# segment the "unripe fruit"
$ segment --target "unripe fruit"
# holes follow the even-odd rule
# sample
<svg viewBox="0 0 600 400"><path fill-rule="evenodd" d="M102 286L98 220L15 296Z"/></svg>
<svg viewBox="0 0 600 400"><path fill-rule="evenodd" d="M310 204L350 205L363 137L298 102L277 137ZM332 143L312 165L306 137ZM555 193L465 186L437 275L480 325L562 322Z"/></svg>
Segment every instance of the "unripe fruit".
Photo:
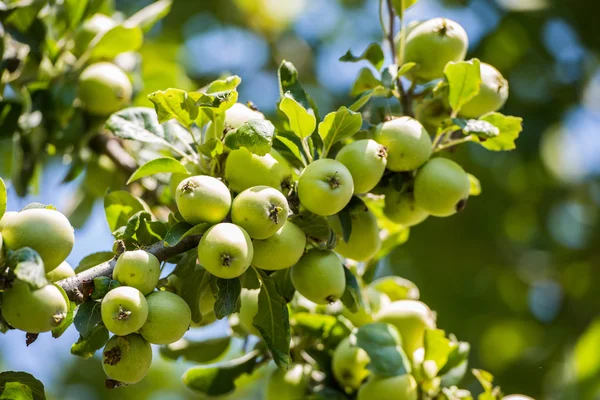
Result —
<svg viewBox="0 0 600 400"><path fill-rule="evenodd" d="M406 38L404 62L414 62L418 64L411 72L412 76L419 81L429 81L443 77L444 68L447 63L452 61L456 62L463 61L466 55L468 47L468 38L466 33L462 27L456 22L443 18L435 18L421 23L413 28Z"/></svg>
<svg viewBox="0 0 600 400"><path fill-rule="evenodd" d="M0 219L0 230L1 232L3 228L7 221L14 216L18 214L18 212L14 211L6 211L2 217Z"/></svg>
<svg viewBox="0 0 600 400"><path fill-rule="evenodd" d="M112 63L104 62L89 65L80 75L78 85L78 96L82 103L85 110L91 114L99 116L107 116L121 109L126 106L131 102L132 94L132 85L126 74L118 67Z"/></svg>
<svg viewBox="0 0 600 400"><path fill-rule="evenodd" d="M366 193L375 187L383 175L387 161L387 152L384 146L371 139L366 139L353 142L343 147L338 153L335 159L347 167L352 176L354 187L354 193L359 194Z"/></svg>
<svg viewBox="0 0 600 400"><path fill-rule="evenodd" d="M188 177L179 183L176 192L176 199L177 207L183 218L189 223L194 225L205 222L213 224L217 223L223 220L229 212L231 205L231 195L226 185L214 177L203 175Z"/></svg>
<svg viewBox="0 0 600 400"><path fill-rule="evenodd" d="M431 155L432 149L432 143L429 134L421 124L413 118L409 117L401 117L390 120L379 125L375 134L375 140L386 147L388 156L387 161L387 169L397 172L414 170L422 165L428 160Z"/></svg>
<svg viewBox="0 0 600 400"><path fill-rule="evenodd" d="M525 395L519 394L512 394L514 395L510 395L502 397L502 400L536 400L531 397Z"/></svg>
<svg viewBox="0 0 600 400"><path fill-rule="evenodd" d="M160 262L154 255L142 250L136 250L132 251L126 251L119 256L113 271L113 278L123 285L132 287L138 289L142 294L147 295L153 291L157 284L160 276Z"/></svg>
<svg viewBox="0 0 600 400"><path fill-rule="evenodd" d="M286 371L277 368L267 379L266 386L265 400L298 400L306 398L306 392L308 384L308 376L304 371L304 366L301 364L295 364Z"/></svg>
<svg viewBox="0 0 600 400"><path fill-rule="evenodd" d="M111 29L116 25L114 20L113 20L108 16L101 14L95 14L83 23L77 30L74 37L75 43L73 50L74 54L79 57L86 51L90 43L99 33L103 33Z"/></svg>
<svg viewBox="0 0 600 400"><path fill-rule="evenodd" d="M257 119L263 120L265 119L264 114L258 111L253 110L244 104L240 103L235 103L234 105L225 111L225 129L231 130L236 129L240 126L249 121Z"/></svg>
<svg viewBox="0 0 600 400"><path fill-rule="evenodd" d="M272 187L283 192L285 188L290 184L292 177L292 170L289 164L275 149L271 149L270 153L263 156L259 156L250 152L245 147L237 150L231 151L227 158L225 166L225 178L232 190L236 192L240 192L251 187L256 186L263 185Z"/></svg>
<svg viewBox="0 0 600 400"><path fill-rule="evenodd" d="M413 192L400 192L395 190L391 190L386 193L385 198L384 214L392 221L406 227L410 227L418 224L424 221L430 215L416 203Z"/></svg>
<svg viewBox="0 0 600 400"><path fill-rule="evenodd" d="M355 313L352 312L345 307L342 310L342 315L348 319L356 328L374 322L376 314L378 313L380 309L391 303L390 298L385 294L371 287L367 287L363 292L363 299L366 299L368 304L361 308Z"/></svg>
<svg viewBox="0 0 600 400"><path fill-rule="evenodd" d="M143 326L147 319L148 315L148 304L143 294L138 290L132 287L120 286L108 292L103 299L101 305L101 314L103 323L109 331L117 335L123 336L137 331Z"/></svg>
<svg viewBox="0 0 600 400"><path fill-rule="evenodd" d="M422 167L417 174L414 183L414 197L417 205L432 215L442 217L451 215L463 209L466 205L470 190L470 182L467 174L460 165L451 160L444 158L434 158Z"/></svg>
<svg viewBox="0 0 600 400"><path fill-rule="evenodd" d="M388 377L379 377L373 376L359 389L358 393L357 400L371 400L375 399L380 400L417 400L418 396L418 390L417 383L413 376L409 374L404 374L404 375Z"/></svg>
<svg viewBox="0 0 600 400"><path fill-rule="evenodd" d="M349 170L341 163L332 159L321 159L311 163L305 168L300 177L298 183L298 194L300 201L305 208L317 215L326 216L332 215L340 211L347 205L351 198L354 190L353 180Z"/></svg>
<svg viewBox="0 0 600 400"><path fill-rule="evenodd" d="M68 310L68 305L63 295L58 288L51 284L38 289L32 289L26 282L15 280L12 288L5 291L3 295L1 312L4 319L13 327L20 330L31 333L40 333L50 331L58 326L65 317Z"/></svg>
<svg viewBox="0 0 600 400"><path fill-rule="evenodd" d="M499 110L504 105L508 98L508 82L496 68L486 63L480 63L481 84L479 93L460 108L459 115L468 118L477 118L487 113Z"/></svg>
<svg viewBox="0 0 600 400"><path fill-rule="evenodd" d="M333 216L328 219L333 230L338 236L336 243L335 251L344 257L358 261L366 261L373 257L381 247L381 241L379 235L379 230L376 216L370 211L366 209L360 211L350 212L350 216L352 227L351 233L348 242L344 242L342 226L338 216Z"/></svg>
<svg viewBox="0 0 600 400"><path fill-rule="evenodd" d="M150 368L152 360L152 350L150 344L138 334L132 334L125 336L114 336L109 339L104 348L103 353L103 367L104 371L108 377L117 381L129 384L133 384L138 382L144 378Z"/></svg>
<svg viewBox="0 0 600 400"><path fill-rule="evenodd" d="M191 310L185 301L176 294L164 291L152 293L146 298L148 305L148 316L146 321L139 332L148 342L155 344L168 344L173 343L182 338L185 333L188 329L191 321Z"/></svg>
<svg viewBox="0 0 600 400"><path fill-rule="evenodd" d="M46 279L51 282L56 282L70 277L75 276L75 272L71 266L65 261L61 263L58 267L47 273L46 274Z"/></svg>
<svg viewBox="0 0 600 400"><path fill-rule="evenodd" d="M282 228L277 231L273 236L263 240L253 240L254 255L252 265L265 270L279 270L288 268L297 263L304 253L306 242L306 235L298 226L287 220Z"/></svg>
<svg viewBox="0 0 600 400"><path fill-rule="evenodd" d="M287 200L281 192L268 186L256 186L245 190L235 197L232 204L231 211L232 222L246 230L250 237L254 239L267 239L277 232L285 223L290 212Z"/></svg>
<svg viewBox="0 0 600 400"><path fill-rule="evenodd" d="M294 286L298 292L309 300L318 304L325 304L334 302L341 298L345 290L346 282L344 268L340 259L333 251L327 250L315 250L308 251L292 268L291 271L291 279Z"/></svg>
<svg viewBox="0 0 600 400"><path fill-rule="evenodd" d="M74 242L74 231L68 219L58 211L42 208L44 209L30 209L21 211L11 216L5 220L2 232L4 243L8 249L15 250L25 247L30 247L38 253L44 262L45 271L50 272L63 262L71 252Z"/></svg>
<svg viewBox="0 0 600 400"><path fill-rule="evenodd" d="M334 351L332 359L332 371L335 378L341 386L354 390L358 389L363 381L370 373L367 367L370 362L370 358L364 349L352 344L349 337L341 341Z"/></svg>
<svg viewBox="0 0 600 400"><path fill-rule="evenodd" d="M200 322L196 323L192 321L191 324L192 327L202 327L211 324L217 320L216 316L214 312L214 307L216 299L210 288L206 288L201 294L199 300L199 308L202 318Z"/></svg>
<svg viewBox="0 0 600 400"><path fill-rule="evenodd" d="M423 347L424 343L424 334L426 329L436 329L435 315L424 302L413 300L398 300L382 308L375 319L379 322L390 323L396 327L400 333L402 341L402 346L410 358L417 349Z"/></svg>
<svg viewBox="0 0 600 400"><path fill-rule="evenodd" d="M247 232L239 226L229 223L220 223L210 228L202 237L198 246L198 258L200 262L208 272L220 278L231 279L239 276L245 272L250 265L253 257L253 248L251 240Z"/></svg>
<svg viewBox="0 0 600 400"><path fill-rule="evenodd" d="M242 288L240 296L240 310L238 315L240 326L248 333L256 336L261 337L260 332L253 325L253 320L258 311L258 297L261 289L250 289Z"/></svg>

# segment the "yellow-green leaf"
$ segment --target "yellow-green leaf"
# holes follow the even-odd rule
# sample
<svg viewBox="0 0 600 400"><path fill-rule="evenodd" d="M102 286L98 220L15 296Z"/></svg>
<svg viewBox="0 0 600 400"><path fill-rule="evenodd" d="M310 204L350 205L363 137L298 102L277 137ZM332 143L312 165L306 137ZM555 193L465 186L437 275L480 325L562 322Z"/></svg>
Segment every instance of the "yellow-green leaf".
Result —
<svg viewBox="0 0 600 400"><path fill-rule="evenodd" d="M468 61L454 62L450 62L445 66L444 71L449 87L449 93L448 100L455 116L459 112L463 105L476 96L479 92L481 83L480 68L480 62L477 58Z"/></svg>
<svg viewBox="0 0 600 400"><path fill-rule="evenodd" d="M298 136L303 139L311 135L314 131L316 127L316 119L314 115L309 112L298 102L292 97L286 93L281 102L279 108L288 118L291 130Z"/></svg>
<svg viewBox="0 0 600 400"><path fill-rule="evenodd" d="M150 161L138 168L131 176L127 182L129 184L144 177L160 173L174 173L187 175L191 175L184 165L176 159L169 157L162 157Z"/></svg>

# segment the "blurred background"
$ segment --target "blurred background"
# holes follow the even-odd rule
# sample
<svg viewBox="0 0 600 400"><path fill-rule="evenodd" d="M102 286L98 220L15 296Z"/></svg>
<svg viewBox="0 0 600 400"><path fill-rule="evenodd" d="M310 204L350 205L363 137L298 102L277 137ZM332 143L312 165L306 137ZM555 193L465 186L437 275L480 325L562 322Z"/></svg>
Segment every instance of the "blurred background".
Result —
<svg viewBox="0 0 600 400"><path fill-rule="evenodd" d="M394 273L414 281L420 287L423 300L438 312L438 326L471 343L470 366L489 370L506 393L523 393L539 399L600 399L600 317L600 247L600 179L600 65L597 55L600 50L600 2L593 0L420 0L406 15L407 21L442 16L456 20L466 29L470 40L469 57L476 57L497 67L510 82L511 95L503 113L524 118L524 130L513 152L491 153L474 144L459 148L455 157L482 182L483 194L471 200L466 211L449 219L431 219L411 231L409 241L392 253L379 274ZM282 59L291 60L299 70L302 83L317 102L322 115L352 101L349 92L358 71L368 63L349 64L337 61L349 48L357 55L372 41L381 42L377 0L234 0L208 1L176 0L169 16L152 31L143 48L143 81L136 104L150 106L145 94L170 87L193 90L227 72L241 75L240 101L251 101L266 114L273 114L279 96L276 69ZM43 381L53 399L168 399L195 398L179 381L186 363L154 362L151 374L135 387L109 392L103 388L101 365L97 359L83 361L69 355L69 347L78 337L74 328L57 340L42 335L30 348L26 348L24 334L12 331L0 339L0 370L26 370ZM11 192L8 209L16 210L32 201L52 203L64 212L72 208L76 183L59 185L66 168L57 161L43 173L38 194L20 200ZM68 261L74 266L88 253L110 249L112 241L101 203L90 204L91 216L76 232L77 242ZM128 16L151 1L116 0L116 8ZM223 327L215 326L207 334L219 335ZM474 379L467 378L465 386L475 390ZM386 107L382 102L371 106Z"/></svg>

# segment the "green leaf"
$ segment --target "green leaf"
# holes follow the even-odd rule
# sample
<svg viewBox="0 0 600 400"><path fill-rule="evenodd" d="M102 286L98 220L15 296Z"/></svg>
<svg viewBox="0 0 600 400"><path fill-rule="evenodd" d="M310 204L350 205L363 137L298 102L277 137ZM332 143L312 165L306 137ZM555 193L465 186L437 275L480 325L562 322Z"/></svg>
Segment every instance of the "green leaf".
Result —
<svg viewBox="0 0 600 400"><path fill-rule="evenodd" d="M500 113L492 112L480 117L480 120L485 121L496 127L499 131L498 135L492 138L485 140L479 139L481 145L487 149L493 151L504 151L516 149L515 141L522 130L522 117L506 116Z"/></svg>
<svg viewBox="0 0 600 400"><path fill-rule="evenodd" d="M77 309L73 322L82 339L89 339L98 325L102 325L101 308L101 302L97 301L89 300L79 305Z"/></svg>
<svg viewBox="0 0 600 400"><path fill-rule="evenodd" d="M597 381L600 376L600 318L596 317L588 326L578 339L574 347L573 356L572 356L575 375L577 382L592 382Z"/></svg>
<svg viewBox="0 0 600 400"><path fill-rule="evenodd" d="M137 239L138 243L139 242L143 241L136 237L139 229L146 223L152 219L151 215L146 211L139 211L129 218L126 225L120 227L113 232L113 236L118 240ZM152 244L150 243L143 243L146 244Z"/></svg>
<svg viewBox="0 0 600 400"><path fill-rule="evenodd" d="M362 118L361 114L350 110L344 106L342 106L335 112L330 113L326 115L323 121L319 124L318 129L319 134L323 140L324 144L324 156L326 155L333 144L340 140L350 137L360 130L362 123Z"/></svg>
<svg viewBox="0 0 600 400"><path fill-rule="evenodd" d="M293 314L293 319L294 333L304 336L310 336L322 340L325 345L330 348L335 348L342 340L350 335L351 331L348 326L338 320L335 316L318 314L306 312L298 312Z"/></svg>
<svg viewBox="0 0 600 400"><path fill-rule="evenodd" d="M480 62L477 58L468 61L454 62L450 62L445 66L444 71L449 87L449 94L448 98L451 109L452 108L454 115L458 114L463 105L465 104L479 93L481 83L480 68Z"/></svg>
<svg viewBox="0 0 600 400"><path fill-rule="evenodd" d="M192 367L185 372L182 378L185 385L191 389L202 394L213 396L227 395L235 390L235 380L244 374L250 374L257 366L257 360L261 353L255 350L239 358L219 363Z"/></svg>
<svg viewBox="0 0 600 400"><path fill-rule="evenodd" d="M382 323L372 323L361 326L356 333L356 344L367 352L371 360L367 369L380 376L398 376L410 373L411 371L410 363L401 346L401 340L400 335L393 325Z"/></svg>
<svg viewBox="0 0 600 400"><path fill-rule="evenodd" d="M212 159L213 159L220 155L224 153L224 147L223 142L215 137L210 137L204 144L200 145L199 149L200 153Z"/></svg>
<svg viewBox="0 0 600 400"><path fill-rule="evenodd" d="M155 24L166 16L171 11L172 0L159 0L145 7L127 19L124 23L125 26L132 27L140 27L143 32L148 32Z"/></svg>
<svg viewBox="0 0 600 400"><path fill-rule="evenodd" d="M410 280L396 276L388 276L379 278L370 283L369 286L386 295L390 298L391 301L396 301L409 299L412 300L419 300L420 294L418 287Z"/></svg>
<svg viewBox="0 0 600 400"><path fill-rule="evenodd" d="M445 337L445 331L438 329L426 329L424 337L424 344L425 354L423 364L423 371L428 379L434 378L447 362L450 354L457 345L457 343L452 343L449 339Z"/></svg>
<svg viewBox="0 0 600 400"><path fill-rule="evenodd" d="M349 108L352 111L357 111L361 108L373 97L384 97L388 98L392 96L392 91L380 85L362 94Z"/></svg>
<svg viewBox="0 0 600 400"><path fill-rule="evenodd" d="M7 262L18 279L27 283L34 289L42 288L48 284L45 274L45 270L43 262L38 253L29 247L25 247L8 253L8 258Z"/></svg>
<svg viewBox="0 0 600 400"><path fill-rule="evenodd" d="M349 242L352 231L352 220L350 212L347 207L345 208L337 214L339 219L342 230L342 237L345 243Z"/></svg>
<svg viewBox="0 0 600 400"><path fill-rule="evenodd" d="M275 271L271 276L275 281L278 288L278 291L288 303L292 301L296 290L291 280L291 268L286 268L282 270Z"/></svg>
<svg viewBox="0 0 600 400"><path fill-rule="evenodd" d="M280 96L283 98L288 93L310 113L312 111L318 121L320 119L317 107L313 100L304 89L301 85L298 78L298 72L294 65L290 61L283 60L278 70L278 76L280 92Z"/></svg>
<svg viewBox="0 0 600 400"><path fill-rule="evenodd" d="M326 218L306 211L299 214L295 214L290 217L290 221L297 225L306 234L308 238L318 241L324 242L328 240L331 234L332 230L329 225Z"/></svg>
<svg viewBox="0 0 600 400"><path fill-rule="evenodd" d="M465 342L460 342L453 348L452 352L448 355L448 360L444 366L437 375L441 377L441 385L444 387L450 387L459 384L466 374L468 367L468 360L470 349L470 345Z"/></svg>
<svg viewBox="0 0 600 400"><path fill-rule="evenodd" d="M164 128L159 122L155 110L147 107L131 107L117 112L111 115L105 124L105 128L116 136L124 139L137 141L147 143L154 143L169 146L169 141Z"/></svg>
<svg viewBox="0 0 600 400"><path fill-rule="evenodd" d="M345 290L340 300L341 300L345 307L353 313L357 312L363 305L363 301L361 293L360 287L356 278L348 268L344 265L344 270L345 274L346 282Z"/></svg>
<svg viewBox="0 0 600 400"><path fill-rule="evenodd" d="M218 278L216 282L217 288L216 300L214 306L215 315L218 319L222 319L227 316L230 315L239 310L240 306L241 283L239 278L227 279Z"/></svg>
<svg viewBox="0 0 600 400"><path fill-rule="evenodd" d="M398 70L397 75L399 76L403 76L405 75L411 70L418 65L414 62L406 62L408 63L404 63Z"/></svg>
<svg viewBox="0 0 600 400"><path fill-rule="evenodd" d="M260 156L263 156L270 152L274 136L275 136L275 129L272 123L267 120L259 120L258 119L248 121L236 129L227 133L224 142L229 149L234 150L244 147L248 149L251 152Z"/></svg>
<svg viewBox="0 0 600 400"><path fill-rule="evenodd" d="M97 350L101 349L105 345L109 338L109 333L104 325L96 325L90 333L88 338L86 339L80 336L77 342L72 345L71 350L71 354L81 357L85 359L91 358Z"/></svg>
<svg viewBox="0 0 600 400"><path fill-rule="evenodd" d="M306 158L303 151L301 139L293 133L283 131L285 132L280 132L276 135L275 140L278 141L289 150L289 152L297 158L301 163L305 163Z"/></svg>
<svg viewBox="0 0 600 400"><path fill-rule="evenodd" d="M0 180L0 219L2 218L6 211L7 207L7 193L6 186L4 181L1 177Z"/></svg>
<svg viewBox="0 0 600 400"><path fill-rule="evenodd" d="M161 356L174 361L181 359L191 362L203 364L215 362L222 358L231 345L231 337L227 336L223 337L206 339L201 341L191 341L184 339L175 343L160 347L160 352Z"/></svg>
<svg viewBox="0 0 600 400"><path fill-rule="evenodd" d="M201 223L194 226L189 224L185 222L179 222L171 227L164 238L164 242L165 246L174 246L182 240L189 236L194 236L203 234L213 225L209 223Z"/></svg>
<svg viewBox="0 0 600 400"><path fill-rule="evenodd" d="M101 35L96 36L89 45L90 57L96 59L100 58L105 59L112 59L121 53L138 50L142 46L143 40L143 33L140 27L127 27L122 25L118 25Z"/></svg>
<svg viewBox="0 0 600 400"><path fill-rule="evenodd" d="M499 135L499 129L490 123L482 120L478 120L474 119L466 120L458 118L453 118L452 121L455 124L460 127L465 135L473 134L482 138L486 139L495 137Z"/></svg>
<svg viewBox="0 0 600 400"><path fill-rule="evenodd" d="M126 184L130 184L130 183L145 177L160 173L173 173L189 175L190 174L186 167L179 161L170 157L160 157L152 160L139 167L130 177Z"/></svg>
<svg viewBox="0 0 600 400"><path fill-rule="evenodd" d="M189 254L188 252L177 265L178 271L176 275L183 283L181 288L180 295L186 302L190 308L192 313L192 321L198 323L202 321L202 315L199 308L199 302L201 295L204 290L210 290L210 282L212 275L208 274L204 268L196 265L197 249L192 249Z"/></svg>
<svg viewBox="0 0 600 400"><path fill-rule="evenodd" d="M34 400L45 400L46 398L43 383L30 374L26 372L5 371L5 372L0 373L0 397L9 400L22 400L30 398ZM27 393L27 395L31 394L31 397L6 397L8 389L10 389L12 393L10 394L19 393L19 392L15 390L16 385L9 385L12 383L17 383L25 386L30 390L28 391L19 390L23 394Z"/></svg>
<svg viewBox="0 0 600 400"><path fill-rule="evenodd" d="M93 279L94 284L94 288L90 296L91 300L100 300L111 290L117 287L121 286L119 282L103 275L102 277L97 277Z"/></svg>
<svg viewBox="0 0 600 400"><path fill-rule="evenodd" d="M382 85L382 82L374 76L372 70L368 68L362 68L359 72L358 76L353 85L351 91L351 96L356 96Z"/></svg>
<svg viewBox="0 0 600 400"><path fill-rule="evenodd" d="M240 84L242 80L239 76L233 75L226 78L216 80L210 83L203 92L206 93L213 93L236 89Z"/></svg>
<svg viewBox="0 0 600 400"><path fill-rule="evenodd" d="M33 395L31 389L27 386L18 382L6 382L4 387L0 388L0 400L33 400Z"/></svg>
<svg viewBox="0 0 600 400"><path fill-rule="evenodd" d="M257 328L269 350L273 359L279 368L285 369L291 364L290 349L290 342L291 336L287 304L283 296L279 293L278 288L274 280L261 270L255 269L257 275L262 283L258 298L258 310L253 320L253 326Z"/></svg>
<svg viewBox="0 0 600 400"><path fill-rule="evenodd" d="M75 269L75 273L79 273L88 269L105 262L113 258L114 254L109 251L99 252L93 253L83 258Z"/></svg>
<svg viewBox="0 0 600 400"><path fill-rule="evenodd" d="M349 49L338 61L347 62L357 62L362 60L366 60L372 64L379 71L383 65L384 59L384 55L380 45L377 43L371 43L367 48L361 55L357 56L353 55Z"/></svg>
<svg viewBox="0 0 600 400"><path fill-rule="evenodd" d="M402 17L407 9L416 3L417 3L418 0L392 0L392 5L396 14L402 18Z"/></svg>
<svg viewBox="0 0 600 400"><path fill-rule="evenodd" d="M494 378L492 374L484 370L478 369L473 369L472 372L483 388L485 392L491 392L493 389L493 383L492 383Z"/></svg>
<svg viewBox="0 0 600 400"><path fill-rule="evenodd" d="M190 95L195 101L196 106L203 108L208 108L215 113L219 114L224 112L236 103L238 96L238 92L235 90L224 90L224 91L208 93L190 93Z"/></svg>
<svg viewBox="0 0 600 400"><path fill-rule="evenodd" d="M469 173L468 174L469 181L470 183L470 187L469 196L477 196L481 194L482 189L481 188L480 180L473 175Z"/></svg>
<svg viewBox="0 0 600 400"><path fill-rule="evenodd" d="M291 131L295 133L299 137L303 139L310 136L316 127L316 119L314 115L310 113L288 93L286 93L279 105L279 109L286 115L289 121Z"/></svg>
<svg viewBox="0 0 600 400"><path fill-rule="evenodd" d="M109 228L112 233L122 226L125 226L131 217L135 214L141 211L149 211L148 206L140 199L125 191L115 191L107 194L104 199L104 205L105 213Z"/></svg>
<svg viewBox="0 0 600 400"><path fill-rule="evenodd" d="M58 326L52 330L52 338L58 338L72 325L74 317L76 306L74 302L69 301L61 286L55 285L60 290L64 293L64 295L67 299L69 308L67 313Z"/></svg>
<svg viewBox="0 0 600 400"><path fill-rule="evenodd" d="M183 90L171 88L163 91L157 91L148 95L148 99L153 103L158 117L158 122L161 123L174 119L181 123L184 127L190 127L198 115L199 109L193 96L189 93Z"/></svg>

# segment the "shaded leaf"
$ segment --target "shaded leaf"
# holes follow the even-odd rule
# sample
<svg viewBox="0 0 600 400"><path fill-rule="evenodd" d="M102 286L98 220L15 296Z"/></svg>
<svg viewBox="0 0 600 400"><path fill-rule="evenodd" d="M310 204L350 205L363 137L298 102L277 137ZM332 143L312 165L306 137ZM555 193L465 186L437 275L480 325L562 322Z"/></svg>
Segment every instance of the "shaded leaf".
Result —
<svg viewBox="0 0 600 400"><path fill-rule="evenodd" d="M60 290L62 290L63 296L66 298L68 306L68 311L66 315L62 320L58 326L52 330L52 338L59 338L73 323L76 306L74 302L69 301L69 300L61 286L55 285Z"/></svg>
<svg viewBox="0 0 600 400"><path fill-rule="evenodd" d="M160 346L160 354L165 358L173 360L183 359L190 362L201 363L207 363L214 362L221 358L230 347L231 337L227 336L223 337L206 339L201 341L190 341L186 339L164 346Z"/></svg>
<svg viewBox="0 0 600 400"><path fill-rule="evenodd" d="M217 290L216 299L214 306L214 311L215 315L219 320L239 310L240 306L241 283L239 278L227 279L218 278L216 281Z"/></svg>
<svg viewBox="0 0 600 400"><path fill-rule="evenodd" d="M371 360L367 369L380 376L397 376L406 374L411 372L410 362L401 346L401 340L400 335L393 325L382 323L372 323L361 326L355 334L356 338L356 344L367 352Z"/></svg>
<svg viewBox="0 0 600 400"><path fill-rule="evenodd" d="M207 223L201 223L197 225L191 225L185 222L179 222L171 227L164 238L164 242L166 246L174 246L182 240L190 236L201 235L205 233L213 224Z"/></svg>
<svg viewBox="0 0 600 400"><path fill-rule="evenodd" d="M113 258L114 254L109 251L99 252L93 253L83 258L75 269L75 273L79 273L104 262L108 261Z"/></svg>
<svg viewBox="0 0 600 400"><path fill-rule="evenodd" d="M127 182L129 184L144 177L145 177L160 173L172 173L190 175L190 174L184 165L179 161L170 157L160 157L152 160L139 167L131 176Z"/></svg>
<svg viewBox="0 0 600 400"><path fill-rule="evenodd" d="M122 25L118 25L103 34L95 37L90 44L88 49L92 58L96 58L111 59L124 52L135 51L139 49L143 42L143 33L141 28L135 26L127 27Z"/></svg>
<svg viewBox="0 0 600 400"><path fill-rule="evenodd" d="M291 268L286 268L282 270L275 271L271 276L275 281L277 285L279 292L288 303L292 301L296 290L291 280Z"/></svg>
<svg viewBox="0 0 600 400"><path fill-rule="evenodd" d="M125 26L132 27L140 27L143 32L148 32L157 22L165 17L171 11L172 0L159 0L145 7L127 19L124 23Z"/></svg>
<svg viewBox="0 0 600 400"><path fill-rule="evenodd" d="M326 218L309 212L303 212L299 214L295 214L290 217L290 221L297 225L309 238L319 241L325 242L330 238L332 231L328 223Z"/></svg>
<svg viewBox="0 0 600 400"><path fill-rule="evenodd" d="M36 251L28 247L24 247L17 250L8 252L8 256L7 265L11 268L18 279L29 284L32 289L39 289L49 284L46 278L44 265L42 259Z"/></svg>
<svg viewBox="0 0 600 400"><path fill-rule="evenodd" d="M303 139L311 135L316 127L316 119L314 115L310 113L298 102L289 94L287 92L279 104L279 109L286 115L289 121L291 131L295 133L299 137Z"/></svg>
<svg viewBox="0 0 600 400"><path fill-rule="evenodd" d="M71 354L87 359L93 356L96 351L100 349L105 345L108 340L109 336L109 332L104 325L96 325L88 336L87 340L80 336L77 342L72 345L71 350Z"/></svg>
<svg viewBox="0 0 600 400"><path fill-rule="evenodd" d="M455 116L459 112L463 105L465 104L479 93L481 83L480 68L480 62L477 58L468 61L450 62L445 66L444 71L449 87L449 93L448 97L449 103Z"/></svg>
<svg viewBox="0 0 600 400"><path fill-rule="evenodd" d="M5 397L7 394L6 390L10 383L17 383L26 386L30 391L26 393L31 393L31 398L34 400L45 400L46 398L43 383L27 372L6 371L1 373L0 374L0 397L8 399L14 399L11 397ZM18 398L13 398L16 400L22 400Z"/></svg>
<svg viewBox="0 0 600 400"><path fill-rule="evenodd" d="M99 300L103 298L109 291L117 287L121 286L119 282L103 275L102 277L97 277L93 279L94 284L94 288L90 296L91 300Z"/></svg>
<svg viewBox="0 0 600 400"><path fill-rule="evenodd" d="M125 226L132 216L141 211L149 211L148 206L140 199L125 191L115 191L107 194L104 198L104 205L105 213L109 228L112 233L122 226Z"/></svg>
<svg viewBox="0 0 600 400"><path fill-rule="evenodd" d="M223 142L215 137L211 137L211 138L201 145L200 145L199 149L200 153L210 158L215 158L219 155L223 154L224 148Z"/></svg>
<svg viewBox="0 0 600 400"><path fill-rule="evenodd" d="M348 268L344 265L344 270L345 274L346 282L345 290L340 300L341 300L345 307L354 313L358 311L363 305L363 301L361 292L359 284L356 278Z"/></svg>
<svg viewBox="0 0 600 400"><path fill-rule="evenodd" d="M459 342L457 346L456 345L450 354L449 353L448 359L444 367L440 370L438 375L441 377L441 385L445 387L450 387L456 385L458 385L465 375L468 368L468 360L470 349L470 345L465 342Z"/></svg>
<svg viewBox="0 0 600 400"><path fill-rule="evenodd" d="M73 322L75 327L81 336L82 339L89 339L94 332L97 326L102 324L101 309L101 303L97 301L89 300L79 305L77 309Z"/></svg>
<svg viewBox="0 0 600 400"><path fill-rule="evenodd" d="M232 131L228 132L224 140L225 145L231 150L235 150L244 147L252 153L263 156L270 152L274 136L275 136L275 129L272 123L267 120L259 120L258 119L249 121Z"/></svg>
<svg viewBox="0 0 600 400"><path fill-rule="evenodd" d="M380 45L377 43L371 43L363 53L357 56L353 55L349 49L342 57L340 57L339 61L346 62L357 62L362 60L366 60L372 64L377 70L380 70L383 64L384 59L384 55Z"/></svg>
<svg viewBox="0 0 600 400"><path fill-rule="evenodd" d="M362 68L359 72L358 76L354 83L350 92L352 96L356 96L364 92L375 88L383 85L381 81L374 76L372 70L368 68Z"/></svg>
<svg viewBox="0 0 600 400"><path fill-rule="evenodd" d="M350 110L355 112L359 110L373 97L384 97L388 98L392 96L392 91L381 86L378 86L366 92L365 92L351 105L349 107Z"/></svg>

